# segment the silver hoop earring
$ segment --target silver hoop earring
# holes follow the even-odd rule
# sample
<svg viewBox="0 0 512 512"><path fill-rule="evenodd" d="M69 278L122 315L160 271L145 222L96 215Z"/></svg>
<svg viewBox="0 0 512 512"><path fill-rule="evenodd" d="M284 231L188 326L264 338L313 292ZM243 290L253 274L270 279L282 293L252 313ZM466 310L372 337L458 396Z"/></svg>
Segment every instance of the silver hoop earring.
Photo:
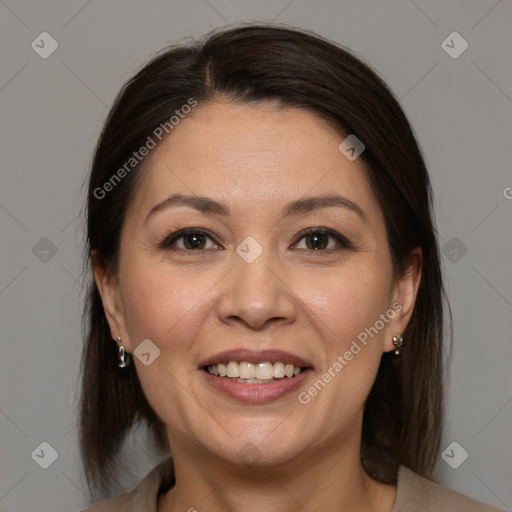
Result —
<svg viewBox="0 0 512 512"><path fill-rule="evenodd" d="M129 365L129 354L127 354L122 344L118 348L118 368L126 369ZM116 338L117 342L121 343L122 339L120 337Z"/></svg>
<svg viewBox="0 0 512 512"><path fill-rule="evenodd" d="M401 349L404 343L404 338L400 335L399 337L395 336L393 336L393 344L396 348L394 352L395 355L399 356L400 354Z"/></svg>

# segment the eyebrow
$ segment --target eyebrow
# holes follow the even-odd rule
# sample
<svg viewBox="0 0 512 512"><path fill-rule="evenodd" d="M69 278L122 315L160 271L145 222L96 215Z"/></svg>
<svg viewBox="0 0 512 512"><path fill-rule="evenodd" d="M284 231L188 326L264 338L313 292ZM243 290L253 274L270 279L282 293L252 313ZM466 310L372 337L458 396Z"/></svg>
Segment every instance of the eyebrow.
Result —
<svg viewBox="0 0 512 512"><path fill-rule="evenodd" d="M302 214L328 207L339 207L344 208L355 213L367 224L368 220L362 209L355 203L339 195L326 195L312 196L292 201L283 208L278 219L281 220L285 218ZM206 215L217 215L225 217L230 216L230 210L228 206L209 197L177 194L173 194L155 205L151 209L144 220L144 224L155 214L172 207L183 206L187 206L193 208Z"/></svg>

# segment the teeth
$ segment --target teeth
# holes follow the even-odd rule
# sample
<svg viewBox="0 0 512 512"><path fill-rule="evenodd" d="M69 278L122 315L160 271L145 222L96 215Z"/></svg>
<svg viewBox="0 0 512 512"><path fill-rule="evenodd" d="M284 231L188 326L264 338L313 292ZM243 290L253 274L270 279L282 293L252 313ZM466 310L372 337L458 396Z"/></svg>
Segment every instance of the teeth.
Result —
<svg viewBox="0 0 512 512"><path fill-rule="evenodd" d="M267 361L255 364L247 362L240 362L230 361L225 364L221 363L214 365L207 366L207 371L216 376L232 378L238 382L249 383L271 382L276 379L289 378L297 376L302 372L302 368L296 367L291 363L286 364L282 362L276 362L273 364Z"/></svg>
<svg viewBox="0 0 512 512"><path fill-rule="evenodd" d="M284 363L280 362L277 362L273 364L274 370L274 378L281 378L285 377L285 368Z"/></svg>
<svg viewBox="0 0 512 512"><path fill-rule="evenodd" d="M227 373L226 365L225 367L224 365L220 363L216 366L218 366L218 370L219 374L221 377L225 377Z"/></svg>
<svg viewBox="0 0 512 512"><path fill-rule="evenodd" d="M233 379L237 382L247 384L256 384L276 382L275 381L274 379L269 380L249 379L243 379L237 378L239 379Z"/></svg>
<svg viewBox="0 0 512 512"><path fill-rule="evenodd" d="M262 380L269 380L273 378L274 374L274 369L273 365L269 362L261 362L263 363L258 363L256 366L256 378Z"/></svg>
<svg viewBox="0 0 512 512"><path fill-rule="evenodd" d="M236 362L230 361L227 366L227 377L234 378L239 377L239 366Z"/></svg>
<svg viewBox="0 0 512 512"><path fill-rule="evenodd" d="M246 362L242 362L238 365L239 367L239 374L240 378L249 379L254 379L256 375L256 372L254 364ZM233 363L236 364L238 363Z"/></svg>

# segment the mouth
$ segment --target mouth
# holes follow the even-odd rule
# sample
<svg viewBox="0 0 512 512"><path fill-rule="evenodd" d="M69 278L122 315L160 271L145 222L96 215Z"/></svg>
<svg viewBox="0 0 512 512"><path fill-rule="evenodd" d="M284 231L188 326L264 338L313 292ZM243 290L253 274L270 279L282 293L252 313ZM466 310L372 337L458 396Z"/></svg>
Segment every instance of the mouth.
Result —
<svg viewBox="0 0 512 512"><path fill-rule="evenodd" d="M295 355L278 350L266 351L233 350L221 353L202 362L200 367L206 380L214 389L222 394L240 401L261 403L276 400L296 390L313 370L311 363Z"/></svg>

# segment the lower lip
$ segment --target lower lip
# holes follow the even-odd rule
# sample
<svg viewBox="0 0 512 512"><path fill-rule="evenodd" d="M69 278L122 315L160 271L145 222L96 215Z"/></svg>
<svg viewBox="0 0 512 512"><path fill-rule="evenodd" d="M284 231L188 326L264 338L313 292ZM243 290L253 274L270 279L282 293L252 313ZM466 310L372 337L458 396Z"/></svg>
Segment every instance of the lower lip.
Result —
<svg viewBox="0 0 512 512"><path fill-rule="evenodd" d="M251 403L264 403L274 401L293 392L301 385L311 372L309 368L302 371L298 376L291 378L284 378L278 381L268 383L256 384L246 384L240 383L232 379L219 377L211 374L205 370L201 370L206 380L211 386L225 395L242 402Z"/></svg>

